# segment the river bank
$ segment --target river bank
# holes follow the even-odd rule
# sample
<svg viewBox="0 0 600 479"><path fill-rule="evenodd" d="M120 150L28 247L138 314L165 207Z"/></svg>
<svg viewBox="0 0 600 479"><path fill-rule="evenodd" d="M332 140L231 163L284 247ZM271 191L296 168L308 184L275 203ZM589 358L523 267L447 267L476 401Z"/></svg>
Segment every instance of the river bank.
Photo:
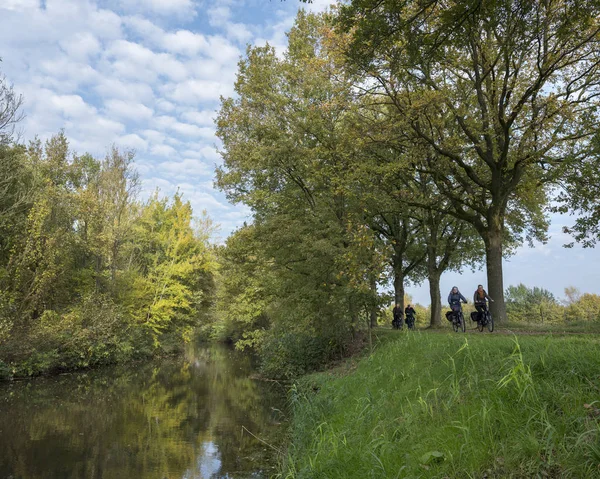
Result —
<svg viewBox="0 0 600 479"><path fill-rule="evenodd" d="M404 333L379 331L379 344L371 355L351 360L336 369L304 377L292 391L293 416L291 442L282 474L286 478L443 477L600 477L600 432L598 400L600 396L600 341L597 336L532 336L432 334L425 332Z"/></svg>

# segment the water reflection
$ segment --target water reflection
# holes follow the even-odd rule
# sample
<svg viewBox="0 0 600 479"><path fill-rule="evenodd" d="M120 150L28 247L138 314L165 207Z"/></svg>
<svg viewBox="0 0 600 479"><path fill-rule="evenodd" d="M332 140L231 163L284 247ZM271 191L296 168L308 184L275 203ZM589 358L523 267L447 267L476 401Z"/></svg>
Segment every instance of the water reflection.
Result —
<svg viewBox="0 0 600 479"><path fill-rule="evenodd" d="M273 445L281 443L284 433L281 410L286 394L279 384L252 380L250 359L223 347L190 349L184 358L43 379L0 385L0 478L37 478L105 478L210 479L217 478L270 477L276 458L270 448L242 430L242 426Z"/></svg>

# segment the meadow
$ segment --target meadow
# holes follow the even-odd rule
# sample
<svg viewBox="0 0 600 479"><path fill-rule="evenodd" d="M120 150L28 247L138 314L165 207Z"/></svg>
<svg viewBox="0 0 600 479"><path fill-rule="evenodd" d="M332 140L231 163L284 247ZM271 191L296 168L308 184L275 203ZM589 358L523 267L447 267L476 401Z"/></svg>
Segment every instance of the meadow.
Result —
<svg viewBox="0 0 600 479"><path fill-rule="evenodd" d="M290 478L469 478L600 477L600 338L592 335L565 335L457 334L382 330L378 333L373 352L361 358L352 359L335 369L307 376L292 388L291 402L294 413L290 443L279 477Z"/></svg>

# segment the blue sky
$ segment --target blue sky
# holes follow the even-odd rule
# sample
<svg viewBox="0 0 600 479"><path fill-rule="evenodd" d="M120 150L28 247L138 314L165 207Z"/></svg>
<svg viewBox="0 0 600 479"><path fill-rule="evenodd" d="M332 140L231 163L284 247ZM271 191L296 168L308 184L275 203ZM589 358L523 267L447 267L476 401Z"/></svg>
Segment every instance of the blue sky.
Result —
<svg viewBox="0 0 600 479"><path fill-rule="evenodd" d="M296 11L301 7L317 11L327 7L329 0L316 0L309 6L294 0L84 0L0 0L0 70L25 97L26 118L21 126L24 140L37 135L44 139L64 128L74 151L103 155L112 144L136 149L136 164L143 180L146 194L158 187L165 194L172 194L179 188L197 213L205 209L221 227L221 239L250 216L247 207L228 204L223 195L213 188L213 173L220 160L215 148L218 144L212 123L221 96L232 96L238 58L243 54L246 44L263 44L267 41L282 51L286 44L285 32L292 26ZM541 286L562 297L564 287L573 285L587 292L600 293L600 250L563 249L562 244L569 240L560 231L569 218L556 217L551 227L551 239L548 244L522 248L505 263L505 285L522 283ZM456 283L467 294L479 283L485 284L485 272L448 273L442 277L442 295ZM428 286L407 288L416 302L428 303Z"/></svg>

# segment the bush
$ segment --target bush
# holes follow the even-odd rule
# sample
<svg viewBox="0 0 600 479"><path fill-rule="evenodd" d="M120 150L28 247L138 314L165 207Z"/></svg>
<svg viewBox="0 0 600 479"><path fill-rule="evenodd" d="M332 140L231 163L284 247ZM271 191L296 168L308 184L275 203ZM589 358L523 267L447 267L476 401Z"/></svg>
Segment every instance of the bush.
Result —
<svg viewBox="0 0 600 479"><path fill-rule="evenodd" d="M32 376L54 371L84 368L96 365L115 363L137 357L153 354L152 337L148 332L127 322L119 308L110 298L100 295L91 295L83 300L82 304L63 314L47 309L36 321L15 331L5 343L2 351L0 373L1 377L20 376Z"/></svg>
<svg viewBox="0 0 600 479"><path fill-rule="evenodd" d="M260 348L260 352L262 360L261 370L267 377L288 378L296 377L317 369L329 360L333 355L336 348L334 343L326 338L312 335L305 332L289 331L291 332L272 332L266 336Z"/></svg>

